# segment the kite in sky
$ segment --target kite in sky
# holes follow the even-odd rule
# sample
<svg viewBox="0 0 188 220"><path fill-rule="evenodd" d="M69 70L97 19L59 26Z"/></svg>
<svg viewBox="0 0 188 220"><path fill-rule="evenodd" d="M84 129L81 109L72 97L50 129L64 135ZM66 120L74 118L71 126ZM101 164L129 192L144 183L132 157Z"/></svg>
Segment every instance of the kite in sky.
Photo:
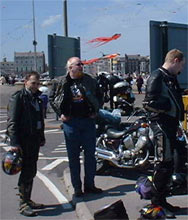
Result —
<svg viewBox="0 0 188 220"><path fill-rule="evenodd" d="M111 54L103 56L102 59L112 59L120 55L119 53L114 53L116 54Z"/></svg>
<svg viewBox="0 0 188 220"><path fill-rule="evenodd" d="M88 65L93 63L99 60L101 58L92 58L94 59L86 60L85 60L81 62L85 65Z"/></svg>
<svg viewBox="0 0 188 220"><path fill-rule="evenodd" d="M91 60L85 60L81 62L85 65L89 65L102 59L111 59L115 58L120 55L119 53L115 53L115 54L104 55L103 57L90 59Z"/></svg>
<svg viewBox="0 0 188 220"><path fill-rule="evenodd" d="M113 40L119 39L118 38L122 35L120 34L114 34L113 36L109 37L99 37L91 40L87 42L87 43L91 44L89 43L93 44L91 43L96 43L95 46L96 47L100 46L109 42Z"/></svg>

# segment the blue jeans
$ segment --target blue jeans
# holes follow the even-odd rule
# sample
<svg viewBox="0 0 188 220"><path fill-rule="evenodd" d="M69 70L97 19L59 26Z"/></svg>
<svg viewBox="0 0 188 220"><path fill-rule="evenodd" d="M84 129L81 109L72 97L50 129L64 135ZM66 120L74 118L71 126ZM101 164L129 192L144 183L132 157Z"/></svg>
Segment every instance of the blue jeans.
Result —
<svg viewBox="0 0 188 220"><path fill-rule="evenodd" d="M73 118L68 121L63 123L63 126L66 144L67 152L68 154L70 171L72 184L75 189L81 189L82 185L81 179L80 176L80 160L79 155L80 157L81 147L82 147L84 151L84 171L85 169L84 186L90 187L94 186L94 180L96 169L95 149L96 145L96 137L95 120L94 120L90 118Z"/></svg>

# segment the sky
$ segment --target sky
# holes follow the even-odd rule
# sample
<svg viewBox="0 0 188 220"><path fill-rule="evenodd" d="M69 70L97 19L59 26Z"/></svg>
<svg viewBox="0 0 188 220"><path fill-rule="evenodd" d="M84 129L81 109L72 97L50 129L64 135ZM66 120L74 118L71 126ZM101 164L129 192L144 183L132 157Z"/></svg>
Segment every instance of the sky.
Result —
<svg viewBox="0 0 188 220"><path fill-rule="evenodd" d="M81 41L81 58L86 60L100 57L104 54L109 54L118 53L123 57L125 53L129 55L138 54L145 56L149 54L149 20L160 21L166 21L174 23L188 24L188 0L67 0L68 26L68 37L80 37ZM32 0L0 0L0 61L5 56L9 62L14 60L14 52L24 52L33 51L33 25ZM34 0L36 39L38 52L45 51L46 61L48 64L48 51L47 36L55 33L59 36L64 36L63 0ZM117 33L122 35L116 40L111 41L101 46L97 47L87 43L88 41L98 37L110 37Z"/></svg>

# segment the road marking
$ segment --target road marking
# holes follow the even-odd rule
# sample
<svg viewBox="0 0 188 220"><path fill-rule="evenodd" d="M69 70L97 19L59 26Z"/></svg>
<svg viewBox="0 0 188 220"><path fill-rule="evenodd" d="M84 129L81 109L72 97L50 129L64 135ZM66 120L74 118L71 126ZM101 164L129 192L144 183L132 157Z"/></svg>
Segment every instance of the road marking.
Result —
<svg viewBox="0 0 188 220"><path fill-rule="evenodd" d="M11 150L12 146L7 146L2 148L5 149L3 150L7 151Z"/></svg>
<svg viewBox="0 0 188 220"><path fill-rule="evenodd" d="M56 132L60 130L58 129L53 129L51 130L45 130L45 133L54 132Z"/></svg>
<svg viewBox="0 0 188 220"><path fill-rule="evenodd" d="M63 208L68 209L72 208L71 204L69 202L66 198L57 188L47 177L38 171L37 172L37 176L51 192L56 198L62 206Z"/></svg>
<svg viewBox="0 0 188 220"><path fill-rule="evenodd" d="M6 123L8 121L6 120L4 121L0 121L0 123Z"/></svg>
<svg viewBox="0 0 188 220"><path fill-rule="evenodd" d="M66 146L65 142L64 144L61 144L56 147L66 147Z"/></svg>
<svg viewBox="0 0 188 220"><path fill-rule="evenodd" d="M62 149L64 148L55 148L53 152L56 151L54 152L60 151L67 152L67 149L66 148Z"/></svg>
<svg viewBox="0 0 188 220"><path fill-rule="evenodd" d="M65 161L66 162L68 162L68 158L64 159L66 158L62 159L61 157L61 159L57 159L43 168L41 169L44 170L52 170L53 169L61 163Z"/></svg>
<svg viewBox="0 0 188 220"><path fill-rule="evenodd" d="M62 150L63 151L59 150L61 151L53 151L50 153L66 153L68 151Z"/></svg>
<svg viewBox="0 0 188 220"><path fill-rule="evenodd" d="M0 143L0 147L3 147L8 145L5 143Z"/></svg>
<svg viewBox="0 0 188 220"><path fill-rule="evenodd" d="M6 128L5 130L0 130L0 133L5 133L6 132Z"/></svg>
<svg viewBox="0 0 188 220"><path fill-rule="evenodd" d="M61 159L66 158L68 157L39 157L39 159L52 160L57 159Z"/></svg>

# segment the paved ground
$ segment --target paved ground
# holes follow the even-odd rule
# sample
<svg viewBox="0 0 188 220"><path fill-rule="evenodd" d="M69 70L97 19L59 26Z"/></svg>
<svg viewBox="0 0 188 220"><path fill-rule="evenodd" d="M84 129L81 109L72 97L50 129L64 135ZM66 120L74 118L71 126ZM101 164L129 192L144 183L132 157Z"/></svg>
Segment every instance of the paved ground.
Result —
<svg viewBox="0 0 188 220"><path fill-rule="evenodd" d="M75 206L77 214L81 220L94 220L93 216L95 212L99 209L104 206L112 203L120 199L122 200L127 211L130 220L136 220L139 215L139 210L145 205L150 202L145 200L140 200L139 196L136 193L134 188L135 186L135 182L139 175L141 175L141 172L137 170L117 169L112 169L104 175L96 176L96 185L105 191L100 195L93 195L89 194L78 200L72 197L73 193L73 189L71 184L70 177L69 169L67 168L64 172L62 179L69 194L70 198L72 198L72 202ZM176 219L181 220L188 219L188 200L187 195L178 196L170 197L169 200L172 204L180 205L182 208L180 212L177 215ZM3 85L4 86L0 86L1 100L0 104L1 108L5 108L8 102L10 95L16 90L21 88L16 86L15 87ZM136 94L136 106L141 106L141 102L144 96L143 94L139 95ZM49 127L60 127L60 121L56 121L52 123L49 122L45 125ZM83 178L83 166L82 169L82 180ZM124 117L123 121L127 119Z"/></svg>

